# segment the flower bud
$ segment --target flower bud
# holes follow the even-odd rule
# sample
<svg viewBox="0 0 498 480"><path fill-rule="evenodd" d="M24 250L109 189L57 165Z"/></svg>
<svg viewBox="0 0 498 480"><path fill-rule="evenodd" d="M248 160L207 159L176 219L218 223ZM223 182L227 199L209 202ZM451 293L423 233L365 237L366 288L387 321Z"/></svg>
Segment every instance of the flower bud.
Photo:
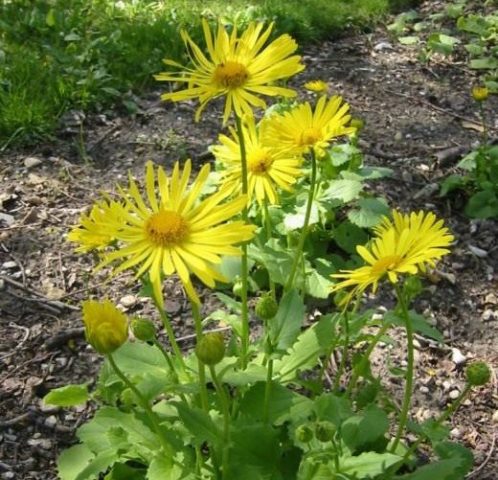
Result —
<svg viewBox="0 0 498 480"><path fill-rule="evenodd" d="M223 359L225 352L225 346L223 334L219 332L204 334L195 347L195 351L196 355L201 362L207 365L215 365Z"/></svg>
<svg viewBox="0 0 498 480"><path fill-rule="evenodd" d="M243 286L241 280L237 278L234 282L232 289L233 294L237 297L241 297L242 293Z"/></svg>
<svg viewBox="0 0 498 480"><path fill-rule="evenodd" d="M356 134L359 134L364 127L365 123L361 118L352 118L350 122L350 127L356 128Z"/></svg>
<svg viewBox="0 0 498 480"><path fill-rule="evenodd" d="M328 421L322 421L317 424L315 430L315 435L317 439L321 442L325 442L330 441L333 439L336 432L336 426L332 423Z"/></svg>
<svg viewBox="0 0 498 480"><path fill-rule="evenodd" d="M82 307L86 338L95 350L102 354L110 354L126 342L128 335L128 321L126 315L119 310L108 299L101 302L91 300L83 301Z"/></svg>
<svg viewBox="0 0 498 480"><path fill-rule="evenodd" d="M466 369L466 376L468 384L472 386L480 386L484 385L490 381L491 375L491 371L488 365L485 362L480 361L470 364Z"/></svg>
<svg viewBox="0 0 498 480"><path fill-rule="evenodd" d="M311 428L309 426L305 425L300 425L295 431L295 437L298 441L303 443L307 443L311 441L313 437L313 432Z"/></svg>
<svg viewBox="0 0 498 480"><path fill-rule="evenodd" d="M153 322L147 319L139 317L132 318L131 326L131 330L134 336L139 340L146 342L154 340L156 337L156 331Z"/></svg>
<svg viewBox="0 0 498 480"><path fill-rule="evenodd" d="M475 101L480 102L486 101L489 95L489 91L487 87L483 86L474 86L472 89L472 97L473 97Z"/></svg>
<svg viewBox="0 0 498 480"><path fill-rule="evenodd" d="M264 320L268 320L273 318L277 313L278 309L278 305L274 299L271 294L266 294L261 296L258 301L255 307L255 312L257 316Z"/></svg>

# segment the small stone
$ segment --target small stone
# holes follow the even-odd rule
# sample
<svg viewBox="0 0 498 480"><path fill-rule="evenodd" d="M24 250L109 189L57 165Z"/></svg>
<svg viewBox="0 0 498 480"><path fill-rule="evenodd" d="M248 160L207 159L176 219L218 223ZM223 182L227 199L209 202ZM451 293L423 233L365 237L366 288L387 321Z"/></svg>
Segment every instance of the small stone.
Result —
<svg viewBox="0 0 498 480"><path fill-rule="evenodd" d="M383 319L384 317L384 315L379 313L374 313L372 316L372 320L375 321L379 321Z"/></svg>
<svg viewBox="0 0 498 480"><path fill-rule="evenodd" d="M462 432L456 427L450 431L450 436L455 439L457 439L461 438L462 434Z"/></svg>
<svg viewBox="0 0 498 480"><path fill-rule="evenodd" d="M2 269L9 270L15 269L19 266L18 265L15 261L7 261L2 264Z"/></svg>
<svg viewBox="0 0 498 480"><path fill-rule="evenodd" d="M58 423L57 417L54 415L50 415L52 416L47 417L44 422L45 426L52 428Z"/></svg>
<svg viewBox="0 0 498 480"><path fill-rule="evenodd" d="M450 390L451 386L452 386L450 381L446 380L442 382L442 384L444 391L446 391Z"/></svg>
<svg viewBox="0 0 498 480"><path fill-rule="evenodd" d="M382 41L378 43L373 47L373 51L393 50L393 47L391 43L386 41Z"/></svg>
<svg viewBox="0 0 498 480"><path fill-rule="evenodd" d="M498 410L497 410L493 413L492 417L492 421L493 423L498 424Z"/></svg>
<svg viewBox="0 0 498 480"><path fill-rule="evenodd" d="M15 478L16 473L12 471L9 471L2 473L2 479L5 480L10 480Z"/></svg>
<svg viewBox="0 0 498 480"><path fill-rule="evenodd" d="M3 223L8 227L13 225L15 221L14 217L11 215L0 212L0 224Z"/></svg>
<svg viewBox="0 0 498 480"><path fill-rule="evenodd" d="M487 251L475 246L469 244L468 247L470 252L476 256L480 258L484 258L487 257L488 253Z"/></svg>
<svg viewBox="0 0 498 480"><path fill-rule="evenodd" d="M34 168L42 163L42 160L37 157L26 157L24 160L24 166L28 169Z"/></svg>
<svg viewBox="0 0 498 480"><path fill-rule="evenodd" d="M28 445L36 447L39 447L45 450L50 450L52 447L52 442L50 439L42 438L33 438L28 440ZM33 437L37 436L35 434Z"/></svg>
<svg viewBox="0 0 498 480"><path fill-rule="evenodd" d="M420 392L424 394L428 394L430 390L429 389L429 388L425 386L421 386L419 390L420 390Z"/></svg>
<svg viewBox="0 0 498 480"><path fill-rule="evenodd" d="M122 306L126 308L130 308L137 304L137 297L134 295L130 295L132 294L122 297L119 301L119 302Z"/></svg>
<svg viewBox="0 0 498 480"><path fill-rule="evenodd" d="M449 396L450 399L454 400L458 398L460 394L460 393L457 389L450 391Z"/></svg>
<svg viewBox="0 0 498 480"><path fill-rule="evenodd" d="M496 320L498 319L498 311L494 311L490 309L486 309L481 315L481 318L484 322Z"/></svg>
<svg viewBox="0 0 498 480"><path fill-rule="evenodd" d="M487 294L484 300L484 303L487 304L498 304L498 298L494 293L491 293Z"/></svg>
<svg viewBox="0 0 498 480"><path fill-rule="evenodd" d="M467 360L466 356L462 354L460 350L456 348L452 348L452 358L451 356L452 362L456 364L454 365L459 365L464 364Z"/></svg>

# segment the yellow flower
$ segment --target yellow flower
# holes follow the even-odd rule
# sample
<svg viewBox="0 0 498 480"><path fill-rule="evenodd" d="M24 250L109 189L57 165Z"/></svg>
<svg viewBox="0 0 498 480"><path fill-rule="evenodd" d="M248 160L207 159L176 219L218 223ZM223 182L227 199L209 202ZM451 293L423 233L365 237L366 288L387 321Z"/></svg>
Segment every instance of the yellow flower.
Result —
<svg viewBox="0 0 498 480"><path fill-rule="evenodd" d="M378 286L378 282L385 276L393 283L398 282L398 274L414 274L425 270L426 265L434 266L436 260L449 253L448 247L454 238L443 225L443 221L437 219L433 213L418 212L405 215L395 210L392 212L393 220L386 218L376 230L376 235L371 242L368 248L361 246L356 247L358 254L366 261L367 265L353 270L346 270L331 277L345 279L331 287L333 292L344 288L353 287L351 291L342 302L347 303L354 295L363 293L370 285L374 294Z"/></svg>
<svg viewBox="0 0 498 480"><path fill-rule="evenodd" d="M78 252L87 252L95 249L100 250L110 244L115 238L116 232L121 226L124 213L123 206L119 203L108 199L104 199L95 203L89 214L82 214L79 220L79 224L70 231L67 237L69 241L81 244L74 250Z"/></svg>
<svg viewBox="0 0 498 480"><path fill-rule="evenodd" d="M321 93L326 94L328 91L328 84L325 82L321 80L313 80L305 83L304 86L307 90L317 93Z"/></svg>
<svg viewBox="0 0 498 480"><path fill-rule="evenodd" d="M94 347L96 351L102 354L110 354L126 342L128 335L128 321L126 315L119 310L108 300L101 302L91 300L83 301L82 307L86 338L89 343Z"/></svg>
<svg viewBox="0 0 498 480"><path fill-rule="evenodd" d="M303 158L294 156L285 151L263 142L261 138L253 117L246 117L242 128L246 152L248 176L248 197L250 201L255 196L259 204L268 199L269 203L274 204L278 202L277 186L289 192L291 187L302 173L300 166ZM236 131L231 128L231 138L224 135L219 136L220 145L213 146L211 150L215 156L223 165L225 169L222 173L224 182L223 186L238 193L242 187L242 170L239 140Z"/></svg>
<svg viewBox="0 0 498 480"><path fill-rule="evenodd" d="M262 131L262 137L270 139L282 148L303 154L313 150L319 158L325 155L325 151L331 140L337 137L354 133L356 128L346 126L351 117L348 113L349 105L339 96L334 96L327 100L327 96L321 96L317 103L313 113L310 103L306 102L289 111L279 115L273 115L269 117L267 122L264 122L265 127Z"/></svg>
<svg viewBox="0 0 498 480"><path fill-rule="evenodd" d="M186 83L188 88L176 92L163 94L161 99L176 101L198 98L200 102L195 118L199 120L202 111L210 100L222 96L226 97L222 123L226 123L233 109L238 116L245 114L252 115L252 107L265 108L266 104L258 95L294 97L296 94L294 90L273 85L276 80L287 78L303 70L304 66L300 62L300 56L292 55L297 49L297 43L287 34L282 35L265 47L264 46L273 28L273 23L263 31L264 23L251 23L239 38L235 27L230 35L221 24L218 28L217 33L214 39L207 20L203 19L202 23L208 55L207 57L184 30L180 33L188 50L193 66L188 68L172 60L164 60L164 64L180 69L180 72L164 72L155 76L156 80Z"/></svg>
<svg viewBox="0 0 498 480"><path fill-rule="evenodd" d="M116 238L120 243L120 249L104 255L104 259L97 268L102 267L117 260L123 261L115 269L116 273L132 268L137 268L136 277L140 277L147 272L153 287L156 299L163 305L162 288L162 275L178 274L190 299L199 304L199 300L191 282L190 273L194 274L209 287L214 287L216 280L224 281L224 277L214 268L214 264L220 264L222 255L241 255L240 249L234 245L252 238L255 227L240 221L224 223L242 210L247 201L245 196L240 196L233 200L222 203L231 193L225 189L198 201L209 174L210 168L208 164L204 165L189 190L188 185L191 173L191 163L189 159L181 172L178 161L175 165L171 177L167 176L162 168L158 166L156 175L152 161L146 164L145 201L130 174L128 189L119 189L127 210L120 230L116 234Z"/></svg>
<svg viewBox="0 0 498 480"><path fill-rule="evenodd" d="M473 97L475 101L480 102L486 101L489 95L489 91L487 87L485 86L474 86L472 89L472 97Z"/></svg>

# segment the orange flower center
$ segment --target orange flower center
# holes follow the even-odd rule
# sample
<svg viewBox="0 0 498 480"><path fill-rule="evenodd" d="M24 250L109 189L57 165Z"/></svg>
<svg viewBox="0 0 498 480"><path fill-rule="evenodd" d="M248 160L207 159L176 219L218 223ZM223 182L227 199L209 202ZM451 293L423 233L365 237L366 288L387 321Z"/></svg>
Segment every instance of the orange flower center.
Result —
<svg viewBox="0 0 498 480"><path fill-rule="evenodd" d="M249 156L248 161L248 170L253 173L259 175L264 174L270 169L273 162L273 159L269 153L266 150L262 149L254 152Z"/></svg>
<svg viewBox="0 0 498 480"><path fill-rule="evenodd" d="M231 61L227 61L226 63L222 63L217 66L214 72L214 82L219 86L225 88L234 89L243 85L247 80L249 76L249 73L244 65L240 63Z"/></svg>
<svg viewBox="0 0 498 480"><path fill-rule="evenodd" d="M372 267L372 273L375 275L381 276L387 272L396 268L399 264L402 259L401 255L392 255L379 259Z"/></svg>
<svg viewBox="0 0 498 480"><path fill-rule="evenodd" d="M148 237L156 246L168 247L180 244L187 236L189 232L189 227L187 222L177 213L171 210L161 210L150 217L147 222L145 228Z"/></svg>
<svg viewBox="0 0 498 480"><path fill-rule="evenodd" d="M299 136L297 142L299 146L313 146L322 139L322 134L321 130L315 127L311 127L304 130Z"/></svg>

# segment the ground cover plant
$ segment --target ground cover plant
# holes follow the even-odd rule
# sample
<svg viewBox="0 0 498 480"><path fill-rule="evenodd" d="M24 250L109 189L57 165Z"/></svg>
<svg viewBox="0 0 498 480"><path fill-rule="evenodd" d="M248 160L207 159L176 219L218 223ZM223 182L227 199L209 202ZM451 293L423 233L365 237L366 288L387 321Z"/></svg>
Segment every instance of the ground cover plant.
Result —
<svg viewBox="0 0 498 480"><path fill-rule="evenodd" d="M407 1L390 2L386 0L355 0L350 2L308 1L281 2L273 0L248 2L192 1L177 0L165 2L141 1L70 0L36 1L13 0L0 3L0 150L5 150L9 145L34 142L52 134L59 126L66 127L69 122L62 114L70 109L81 111L103 111L111 105L119 105L124 112L136 113L137 107L134 95L151 86L152 74L160 70L164 52L179 61L184 53L178 42L179 29L187 25L194 39L202 37L200 14L212 18L219 16L228 24L243 26L252 20L277 21L275 33L289 32L303 41L314 41L329 37L351 27L362 28L384 16L391 6L401 7Z"/></svg>
<svg viewBox="0 0 498 480"><path fill-rule="evenodd" d="M136 342L128 342L128 319L108 300L87 300L82 307L88 343L106 357L95 396L106 404L79 432L81 443L62 454L58 465L61 478L92 478L105 471L108 478L405 478L463 478L473 464L470 452L446 439L445 422L472 389L488 382L491 370L479 361L466 369L467 386L440 417L418 424L407 420L413 390L414 330L440 341L442 336L409 306L421 291L419 275L448 253L454 237L432 212L405 213L387 208L384 200L362 194L364 182L389 174L388 170L365 166L357 144L361 121L352 121L343 98L320 93L315 102L281 102L268 110L258 123L251 108L266 106L260 95L294 97L293 89L273 83L303 70L292 38L280 36L264 47L269 31L263 24L250 24L239 36L218 24L216 37L204 22L206 54L185 33L183 37L193 56L193 66L186 70L178 62L168 62L169 71L157 76L159 80L186 83L188 87L162 95L167 100L200 99L199 118L205 103L221 96L226 101L222 121L236 125L211 148L218 162L214 175L206 164L190 184L191 164L176 164L170 176L149 162L142 183L130 177L114 197L104 196L69 234L82 252L97 250L101 268L115 263L115 274L130 268L143 283L143 293L153 299L173 350L172 355L157 341L155 328L148 318L133 318L130 323ZM370 356L377 343L389 341L388 331L394 324L406 328L407 369L390 372L406 378L401 407L392 404L370 365ZM163 306L162 279L177 272L190 301L196 332L196 350L183 355ZM192 274L212 289L231 278L238 300L219 293L226 308L202 320ZM386 284L393 287L398 303L379 320L357 307L363 294ZM305 296L326 296L336 292L336 308L304 331ZM75 405L90 398L85 385L63 387L48 394L46 402L58 405ZM262 335L250 340L248 291L262 291L254 310L262 325ZM328 363L334 350L343 352L337 374L327 389L323 386ZM422 443L431 444L437 460L419 467L415 452ZM231 339L203 329L213 319L231 325ZM409 446L405 441L406 428L418 436ZM374 227L371 241L359 227ZM307 87L320 91L324 85L316 81Z"/></svg>

